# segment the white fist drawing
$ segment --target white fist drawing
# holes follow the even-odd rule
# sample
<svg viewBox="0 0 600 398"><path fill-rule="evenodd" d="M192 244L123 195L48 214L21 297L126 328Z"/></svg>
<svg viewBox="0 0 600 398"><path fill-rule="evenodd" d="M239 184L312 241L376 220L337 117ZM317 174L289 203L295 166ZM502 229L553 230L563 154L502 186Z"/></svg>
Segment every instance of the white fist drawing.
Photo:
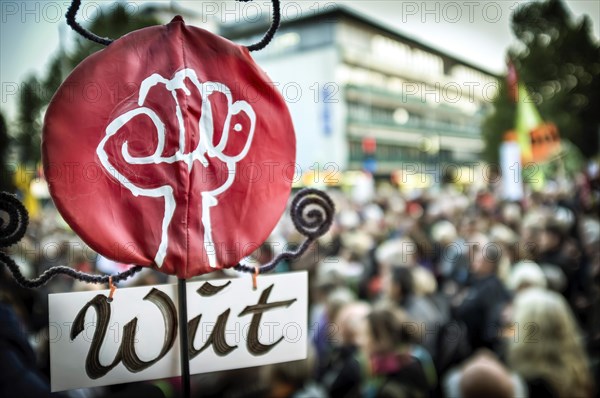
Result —
<svg viewBox="0 0 600 398"><path fill-rule="evenodd" d="M231 90L224 84L217 82L200 82L194 70L187 68L178 72L169 80L156 73L145 79L140 86L137 107L118 116L106 127L106 134L98 146L96 152L103 167L136 197L141 196L164 199L164 213L162 221L162 233L160 243L154 261L158 267L162 266L166 256L169 243L168 229L177 205L174 194L174 187L167 184L152 188L146 188L132 182L111 163L105 147L108 140L124 126L135 118L144 115L150 119L156 131L157 144L154 153L148 156L135 157L130 154L127 140L121 145L121 154L124 161L131 165L173 164L180 161L186 163L189 176L196 161L203 167L208 167L210 158L216 158L225 164L227 169L227 180L216 188L201 193L202 203L202 224L204 228L204 247L208 256L210 267L217 267L216 252L212 235L211 208L219 204L218 196L230 188L234 181L236 173L236 166L249 152L255 131L256 119L255 112L248 102L242 100L233 102ZM170 92L175 103L176 115L179 132L179 144L175 154L164 157L166 136L165 125L157 113L148 107L144 106L149 90L158 85L163 85ZM198 127L200 136L196 148L186 148L186 130L184 117L178 97L178 91L183 92L186 96L201 95L201 113ZM250 122L243 148L236 155L226 155L224 151L230 135L232 117L244 113ZM226 98L227 110L219 141L214 143L215 129L211 99L212 93L220 93ZM234 133L242 133L242 124L234 124L233 129ZM189 89L186 80L190 81L197 92Z"/></svg>

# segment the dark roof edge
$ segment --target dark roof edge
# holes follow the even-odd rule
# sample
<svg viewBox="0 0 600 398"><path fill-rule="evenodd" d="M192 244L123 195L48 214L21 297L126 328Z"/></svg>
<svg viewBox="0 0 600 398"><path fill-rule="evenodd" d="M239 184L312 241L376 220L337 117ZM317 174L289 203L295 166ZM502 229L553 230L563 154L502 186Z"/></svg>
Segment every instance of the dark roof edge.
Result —
<svg viewBox="0 0 600 398"><path fill-rule="evenodd" d="M487 75L497 78L503 77L470 62L450 54L446 53L441 50L407 36L390 26L373 18L364 15L355 10L343 5L336 5L319 11L306 12L296 18L288 20L282 19L282 26L293 26L308 20L325 20L332 17L346 17L378 29L395 38L423 49L436 55L448 58L460 64L462 64ZM229 25L220 25L220 33L225 36L231 38L237 38L251 34L257 34L267 29L270 23L270 19L263 18L255 23L250 23L242 25L238 23Z"/></svg>

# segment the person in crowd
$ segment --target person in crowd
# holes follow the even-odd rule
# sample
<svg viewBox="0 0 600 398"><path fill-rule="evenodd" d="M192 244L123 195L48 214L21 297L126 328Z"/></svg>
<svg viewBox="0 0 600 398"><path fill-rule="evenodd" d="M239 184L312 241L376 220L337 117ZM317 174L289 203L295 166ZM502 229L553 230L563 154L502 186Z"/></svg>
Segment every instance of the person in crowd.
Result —
<svg viewBox="0 0 600 398"><path fill-rule="evenodd" d="M354 293L346 287L338 286L329 292L324 300L322 307L315 312L311 326L313 334L313 341L316 351L316 360L317 374L322 374L323 370L330 359L334 346L333 332L338 328L334 321L341 308L355 299ZM323 282L323 278L319 281Z"/></svg>
<svg viewBox="0 0 600 398"><path fill-rule="evenodd" d="M444 249L439 267L441 274L444 278L443 283L445 291L451 296L468 284L470 273L471 245L475 242L486 240L478 230L476 218L468 217L460 221L458 235L456 239Z"/></svg>
<svg viewBox="0 0 600 398"><path fill-rule="evenodd" d="M532 261L522 261L513 265L510 275L507 282L507 287L515 294L531 287L537 287L543 289L547 287L547 282L545 274L538 264Z"/></svg>
<svg viewBox="0 0 600 398"><path fill-rule="evenodd" d="M453 314L456 320L462 321L466 325L469 341L473 350L480 348L488 348L493 350L497 346L499 338L498 334L501 324L500 318L502 309L510 297L507 290L497 275L498 265L501 255L499 247L493 241L473 248L473 256L471 266L471 282L469 286L453 298Z"/></svg>
<svg viewBox="0 0 600 398"><path fill-rule="evenodd" d="M369 361L371 377L371 382L367 390L370 396L383 397L403 396L410 397L427 397L435 389L437 382L437 375L431 358L425 349L415 344L418 339L418 329L415 323L410 320L402 310L386 305L377 307L367 316L366 323L367 332L364 341L364 349Z"/></svg>
<svg viewBox="0 0 600 398"><path fill-rule="evenodd" d="M392 272L392 280L389 288L385 289L388 299L402 308L415 323L418 327L419 331L419 340L431 355L435 359L438 340L438 333L442 326L448 322L449 314L449 307L441 300L436 300L432 297L435 290L435 280L432 274L427 270L421 267L415 267L411 268L403 267L395 267Z"/></svg>
<svg viewBox="0 0 600 398"><path fill-rule="evenodd" d="M558 293L536 288L531 288L517 295L513 305L513 319L517 335L509 340L508 362L511 368L524 378L527 384L530 398L542 397L573 398L586 398L594 396L594 388L587 357L583 344L582 338L573 315L565 299Z"/></svg>
<svg viewBox="0 0 600 398"><path fill-rule="evenodd" d="M487 350L480 350L467 360L459 367L451 370L444 379L443 386L444 396L448 398L478 398L482 397L491 398L527 398L527 388L523 380L518 374L510 372L493 353Z"/></svg>
<svg viewBox="0 0 600 398"><path fill-rule="evenodd" d="M268 388L267 397L272 398L327 398L327 394L323 388L312 379L315 371L315 357L312 349L309 349L307 359L303 360L280 363L268 366L264 368L264 374L265 384Z"/></svg>
<svg viewBox="0 0 600 398"><path fill-rule="evenodd" d="M539 251L536 260L539 264L550 264L558 266L567 277L567 286L564 295L570 300L575 292L576 285L576 281L575 277L580 266L581 254L574 240L566 235L563 227L553 220L549 220L539 236L538 243Z"/></svg>
<svg viewBox="0 0 600 398"><path fill-rule="evenodd" d="M330 397L351 398L360 397L364 370L361 362L363 362L359 348L360 342L360 329L361 323L369 313L371 308L366 302L354 301L344 305L338 311L333 323L333 348L326 365L321 373L317 378L326 389Z"/></svg>
<svg viewBox="0 0 600 398"><path fill-rule="evenodd" d="M5 397L42 398L50 397L65 398L64 394L50 395L49 382L37 369L35 353L27 340L27 336L23 332L23 326L9 304L0 302L0 396Z"/></svg>

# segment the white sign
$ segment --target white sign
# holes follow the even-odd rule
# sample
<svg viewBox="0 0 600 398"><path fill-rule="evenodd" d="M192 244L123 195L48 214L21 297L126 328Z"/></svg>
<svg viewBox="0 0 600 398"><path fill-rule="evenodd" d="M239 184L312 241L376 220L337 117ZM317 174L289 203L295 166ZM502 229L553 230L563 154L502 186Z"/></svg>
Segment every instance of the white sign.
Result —
<svg viewBox="0 0 600 398"><path fill-rule="evenodd" d="M179 376L180 372L177 285L158 285L135 288L117 289L112 302L107 302L108 291L95 291L49 295L49 327L52 392L57 391ZM187 283L188 326L190 345L190 369L192 374L263 365L306 358L308 333L307 317L308 305L308 288L306 271L272 275L262 275L257 278L257 289L253 291L250 278L193 282Z"/></svg>
<svg viewBox="0 0 600 398"><path fill-rule="evenodd" d="M523 184L521 176L522 171L521 162L521 151L518 143L510 141L511 142L503 142L500 146L500 160L502 176L502 197L507 200L514 201L518 201L522 200L524 195L523 188Z"/></svg>

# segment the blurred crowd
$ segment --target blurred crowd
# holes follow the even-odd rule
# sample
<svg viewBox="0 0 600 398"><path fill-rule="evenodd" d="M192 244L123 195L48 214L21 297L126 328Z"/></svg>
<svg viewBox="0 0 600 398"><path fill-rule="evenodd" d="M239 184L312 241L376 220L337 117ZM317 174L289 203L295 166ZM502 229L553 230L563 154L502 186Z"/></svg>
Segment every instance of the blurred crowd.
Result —
<svg viewBox="0 0 600 398"><path fill-rule="evenodd" d="M327 189L337 206L332 229L301 258L281 265L277 272L306 269L309 273L309 352L307 360L192 376L192 392L196 397L238 397L309 398L332 397L491 397L596 397L600 375L600 182L597 171L583 172L571 180L548 181L542 191L527 193L522 202L503 201L500 181L475 188L447 183L430 188L401 191L386 181L341 189ZM0 397L179 397L180 389L177 379L78 390L57 394L49 394L47 293L102 288L59 277L38 291L19 288L5 270L0 271ZM26 237L9 251L28 276L35 276L54 265L67 265L86 272L115 272L72 233L49 203L40 219L32 220ZM298 246L303 240L286 215L270 238L247 262L267 262L283 248ZM130 285L169 283L165 275L146 269ZM236 277L233 271L223 271L209 277Z"/></svg>

